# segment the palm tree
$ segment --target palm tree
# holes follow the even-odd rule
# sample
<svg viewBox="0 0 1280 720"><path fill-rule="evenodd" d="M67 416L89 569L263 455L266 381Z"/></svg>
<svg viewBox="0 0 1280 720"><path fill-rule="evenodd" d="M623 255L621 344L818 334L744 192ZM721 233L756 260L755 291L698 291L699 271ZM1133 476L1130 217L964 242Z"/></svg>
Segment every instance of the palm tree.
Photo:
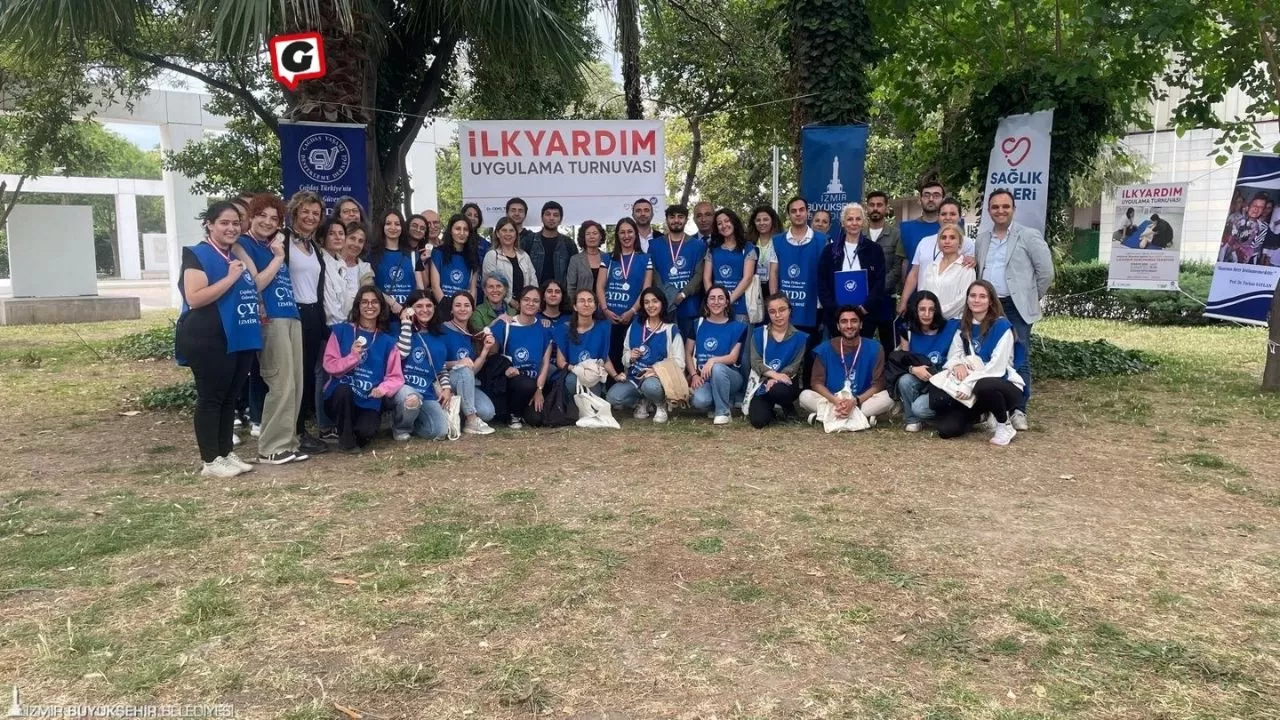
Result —
<svg viewBox="0 0 1280 720"><path fill-rule="evenodd" d="M368 126L369 200L376 207L392 207L404 177L405 157L425 118L438 114L451 101L456 65L470 38L482 37L511 54L550 53L568 78L578 75L587 54L573 41L562 18L543 0L178 0L163 3L152 0L7 0L0 8L0 37L6 46L35 59L82 53L85 47L107 45L119 56L118 70L131 69L150 75L165 69L188 76L232 94L249 111L274 130L278 123L277 110L288 119L356 122ZM251 89L266 70L262 50L267 37L301 28L321 31L326 44L327 76L285 93L285 108L268 108Z"/></svg>
<svg viewBox="0 0 1280 720"><path fill-rule="evenodd" d="M618 48L622 56L622 72L627 119L644 119L641 90L641 73L639 55L641 41L639 22L639 0L614 0L617 20L617 34Z"/></svg>

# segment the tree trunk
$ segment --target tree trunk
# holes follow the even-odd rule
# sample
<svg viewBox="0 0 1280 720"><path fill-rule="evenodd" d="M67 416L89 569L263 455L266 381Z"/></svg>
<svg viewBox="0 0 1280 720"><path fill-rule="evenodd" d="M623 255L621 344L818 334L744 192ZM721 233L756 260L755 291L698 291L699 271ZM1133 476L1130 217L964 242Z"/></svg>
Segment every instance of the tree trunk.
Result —
<svg viewBox="0 0 1280 720"><path fill-rule="evenodd" d="M638 0L617 0L616 5L618 28L618 43L622 56L622 73L624 84L624 89L627 117L633 120L643 119L643 112L639 58L640 47L639 6Z"/></svg>
<svg viewBox="0 0 1280 720"><path fill-rule="evenodd" d="M702 140L700 124L701 118L695 115L688 118L692 138L689 164L679 204L687 206L702 153Z"/></svg>

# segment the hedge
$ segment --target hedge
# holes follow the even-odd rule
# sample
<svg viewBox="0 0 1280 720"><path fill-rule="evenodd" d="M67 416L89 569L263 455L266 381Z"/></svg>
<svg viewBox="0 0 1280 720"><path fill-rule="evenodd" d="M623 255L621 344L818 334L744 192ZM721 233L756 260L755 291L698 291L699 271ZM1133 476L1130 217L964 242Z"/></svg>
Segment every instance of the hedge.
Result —
<svg viewBox="0 0 1280 720"><path fill-rule="evenodd" d="M1201 302L1179 292L1160 291L1098 290L1107 286L1108 266L1097 262L1060 265L1056 270L1055 281L1044 304L1047 314L1073 317L1129 321L1157 325L1206 325L1215 321L1203 317L1203 302L1207 300L1213 269L1212 264L1189 262L1181 265L1178 283L1184 291Z"/></svg>

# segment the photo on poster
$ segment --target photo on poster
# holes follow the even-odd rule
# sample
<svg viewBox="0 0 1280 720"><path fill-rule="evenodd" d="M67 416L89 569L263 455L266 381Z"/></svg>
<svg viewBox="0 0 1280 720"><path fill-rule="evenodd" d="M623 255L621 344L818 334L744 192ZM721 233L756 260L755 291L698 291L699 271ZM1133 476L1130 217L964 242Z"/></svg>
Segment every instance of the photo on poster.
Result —
<svg viewBox="0 0 1280 720"><path fill-rule="evenodd" d="M1280 280L1280 155L1251 153L1243 156L1228 208L1206 309L1205 316L1266 325L1272 297Z"/></svg>
<svg viewBox="0 0 1280 720"><path fill-rule="evenodd" d="M1117 189L1115 207L1116 217L1112 236L1108 287L1114 289L1177 290L1185 210L1188 184L1183 183L1126 186Z"/></svg>

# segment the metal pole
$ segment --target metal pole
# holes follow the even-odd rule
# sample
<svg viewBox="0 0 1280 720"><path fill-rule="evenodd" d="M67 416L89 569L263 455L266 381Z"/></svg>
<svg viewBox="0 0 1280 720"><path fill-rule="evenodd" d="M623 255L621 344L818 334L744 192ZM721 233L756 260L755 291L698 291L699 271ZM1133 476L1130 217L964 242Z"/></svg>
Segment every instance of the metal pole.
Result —
<svg viewBox="0 0 1280 720"><path fill-rule="evenodd" d="M780 158L778 146L774 145L772 148L772 207L777 208L779 200L779 172Z"/></svg>

